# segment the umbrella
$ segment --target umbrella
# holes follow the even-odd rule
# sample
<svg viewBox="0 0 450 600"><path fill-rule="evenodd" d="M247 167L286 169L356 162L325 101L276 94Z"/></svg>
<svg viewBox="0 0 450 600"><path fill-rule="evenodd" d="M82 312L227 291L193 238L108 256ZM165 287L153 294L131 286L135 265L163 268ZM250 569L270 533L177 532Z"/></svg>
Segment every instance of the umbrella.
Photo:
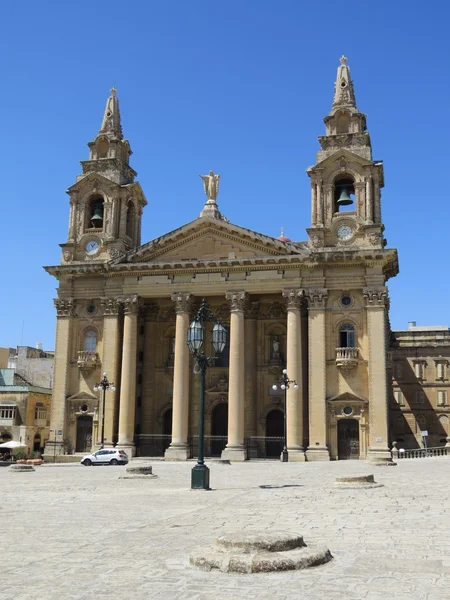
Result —
<svg viewBox="0 0 450 600"><path fill-rule="evenodd" d="M1 444L0 445L0 449L2 448L9 449L13 449L21 447L26 447L26 444L23 444L12 440Z"/></svg>

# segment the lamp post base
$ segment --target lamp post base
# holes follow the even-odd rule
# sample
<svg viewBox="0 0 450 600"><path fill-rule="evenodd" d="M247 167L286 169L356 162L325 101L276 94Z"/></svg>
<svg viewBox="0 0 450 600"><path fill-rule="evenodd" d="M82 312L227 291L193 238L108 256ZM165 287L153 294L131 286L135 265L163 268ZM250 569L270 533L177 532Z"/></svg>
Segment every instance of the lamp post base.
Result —
<svg viewBox="0 0 450 600"><path fill-rule="evenodd" d="M205 465L200 465L198 464L193 467L191 474L191 489L199 489L210 490L210 484L209 486L210 478L210 473L209 468Z"/></svg>

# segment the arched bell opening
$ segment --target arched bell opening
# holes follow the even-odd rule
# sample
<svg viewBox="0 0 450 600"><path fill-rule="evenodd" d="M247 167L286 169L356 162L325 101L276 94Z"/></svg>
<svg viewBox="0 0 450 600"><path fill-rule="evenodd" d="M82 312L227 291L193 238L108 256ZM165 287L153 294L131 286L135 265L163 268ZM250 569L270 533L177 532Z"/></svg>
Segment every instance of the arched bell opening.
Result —
<svg viewBox="0 0 450 600"><path fill-rule="evenodd" d="M87 209L87 213L88 219L86 226L89 229L103 229L104 215L104 200L102 196L97 195L90 198Z"/></svg>
<svg viewBox="0 0 450 600"><path fill-rule="evenodd" d="M355 202L355 193L354 180L348 176L335 179L334 186L334 213L354 210Z"/></svg>
<svg viewBox="0 0 450 600"><path fill-rule="evenodd" d="M349 133L350 129L350 118L349 114L345 111L340 113L339 113L337 117L337 122L336 126L337 130L337 134L340 134Z"/></svg>
<svg viewBox="0 0 450 600"><path fill-rule="evenodd" d="M107 158L108 156L109 147L109 143L107 139L106 138L102 138L98 141L97 150L97 157L98 159Z"/></svg>

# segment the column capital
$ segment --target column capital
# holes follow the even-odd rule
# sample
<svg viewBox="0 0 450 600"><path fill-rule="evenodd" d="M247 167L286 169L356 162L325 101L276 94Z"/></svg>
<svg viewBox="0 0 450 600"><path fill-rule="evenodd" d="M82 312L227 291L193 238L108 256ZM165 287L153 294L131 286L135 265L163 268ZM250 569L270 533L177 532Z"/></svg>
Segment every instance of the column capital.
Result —
<svg viewBox="0 0 450 600"><path fill-rule="evenodd" d="M72 298L68 298L64 299L54 299L54 304L56 308L57 312L57 317L71 317L75 316L75 300Z"/></svg>
<svg viewBox="0 0 450 600"><path fill-rule="evenodd" d="M132 296L123 299L124 310L124 314L133 315L137 315L141 304L141 298L136 294Z"/></svg>
<svg viewBox="0 0 450 600"><path fill-rule="evenodd" d="M234 291L226 293L226 298L230 304L230 311L235 312L244 311L248 302L248 294L243 291Z"/></svg>
<svg viewBox="0 0 450 600"><path fill-rule="evenodd" d="M302 300L304 296L304 289L297 289L291 288L293 289L286 289L282 290L282 296L285 298L287 310L300 309Z"/></svg>
<svg viewBox="0 0 450 600"><path fill-rule="evenodd" d="M176 314L189 313L191 305L192 299L192 294L187 292L176 292L171 295L172 300L175 304L175 310Z"/></svg>
<svg viewBox="0 0 450 600"><path fill-rule="evenodd" d="M328 290L324 288L313 288L311 289L305 290L305 294L308 299L310 309L325 309L326 305L326 302L328 294Z"/></svg>
<svg viewBox="0 0 450 600"><path fill-rule="evenodd" d="M101 297L100 300L101 307L103 311L103 316L116 316L119 314L121 306L121 302L119 298L111 297Z"/></svg>
<svg viewBox="0 0 450 600"><path fill-rule="evenodd" d="M245 305L245 317L248 319L258 319L259 315L259 313L260 303L256 301L254 302L247 302Z"/></svg>
<svg viewBox="0 0 450 600"><path fill-rule="evenodd" d="M388 297L387 288L384 286L377 287L373 286L363 288L363 294L366 308L385 308L388 304Z"/></svg>

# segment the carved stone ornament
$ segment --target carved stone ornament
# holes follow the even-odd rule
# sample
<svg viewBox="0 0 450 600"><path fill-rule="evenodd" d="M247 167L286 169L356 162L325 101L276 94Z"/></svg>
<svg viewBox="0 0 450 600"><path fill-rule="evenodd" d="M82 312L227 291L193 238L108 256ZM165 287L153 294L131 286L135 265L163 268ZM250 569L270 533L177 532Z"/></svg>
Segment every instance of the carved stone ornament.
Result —
<svg viewBox="0 0 450 600"><path fill-rule="evenodd" d="M230 304L230 312L240 311L244 311L246 307L246 303L248 302L248 297L247 293L243 291L237 292L230 292L225 295Z"/></svg>
<svg viewBox="0 0 450 600"><path fill-rule="evenodd" d="M375 246L377 245L381 245L382 241L382 234L377 232L373 232L368 235L368 239L371 245Z"/></svg>
<svg viewBox="0 0 450 600"><path fill-rule="evenodd" d="M218 307L214 309L212 309L212 311L216 320L220 320L223 323L228 322L229 318L230 311L228 303L223 303Z"/></svg>
<svg viewBox="0 0 450 600"><path fill-rule="evenodd" d="M299 309L301 305L302 299L304 295L304 289L286 289L282 291L283 298L285 298L287 310L294 309Z"/></svg>
<svg viewBox="0 0 450 600"><path fill-rule="evenodd" d="M259 313L259 309L260 307L259 302L249 302L246 304L245 311L245 317L248 319L258 319Z"/></svg>
<svg viewBox="0 0 450 600"><path fill-rule="evenodd" d="M310 239L311 245L316 248L321 247L323 247L323 240L320 236L316 235L312 235Z"/></svg>
<svg viewBox="0 0 450 600"><path fill-rule="evenodd" d="M165 308L161 307L160 308L158 316L158 321L163 322L172 322L175 320L176 312L175 307L173 304L172 306L166 307Z"/></svg>
<svg viewBox="0 0 450 600"><path fill-rule="evenodd" d="M73 259L73 253L68 250L64 250L63 255L64 261L67 262L71 262Z"/></svg>
<svg viewBox="0 0 450 600"><path fill-rule="evenodd" d="M172 300L175 304L175 310L177 314L189 312L192 298L192 295L189 293L180 292L176 292L171 295Z"/></svg>
<svg viewBox="0 0 450 600"><path fill-rule="evenodd" d="M104 316L114 316L119 314L121 303L118 298L108 298L104 297L100 299L101 307L103 311Z"/></svg>
<svg viewBox="0 0 450 600"><path fill-rule="evenodd" d="M72 297L68 299L54 299L54 304L56 308L57 312L57 317L71 317L75 315L75 301Z"/></svg>
<svg viewBox="0 0 450 600"><path fill-rule="evenodd" d="M110 257L114 260L118 259L124 256L126 253L120 250L119 248L114 247L109 250Z"/></svg>
<svg viewBox="0 0 450 600"><path fill-rule="evenodd" d="M310 289L305 292L308 298L309 302L309 308L318 309L324 309L326 305L327 295L328 291L324 288L318 288L314 289Z"/></svg>
<svg viewBox="0 0 450 600"><path fill-rule="evenodd" d="M387 303L387 288L383 287L364 287L363 290L363 294L366 306L367 307L385 307Z"/></svg>
<svg viewBox="0 0 450 600"><path fill-rule="evenodd" d="M134 315L138 314L141 302L139 296L135 294L135 295L129 297L124 299L123 301L124 307L124 313L126 314L130 314Z"/></svg>
<svg viewBox="0 0 450 600"><path fill-rule="evenodd" d="M260 317L266 319L277 319L286 317L286 308L284 303L276 301L267 305L263 305L261 308Z"/></svg>
<svg viewBox="0 0 450 600"><path fill-rule="evenodd" d="M347 161L343 156L340 160L339 165L340 163L340 168L343 172L344 171L347 169L347 165L348 165ZM342 145L347 145L344 141L344 144Z"/></svg>

